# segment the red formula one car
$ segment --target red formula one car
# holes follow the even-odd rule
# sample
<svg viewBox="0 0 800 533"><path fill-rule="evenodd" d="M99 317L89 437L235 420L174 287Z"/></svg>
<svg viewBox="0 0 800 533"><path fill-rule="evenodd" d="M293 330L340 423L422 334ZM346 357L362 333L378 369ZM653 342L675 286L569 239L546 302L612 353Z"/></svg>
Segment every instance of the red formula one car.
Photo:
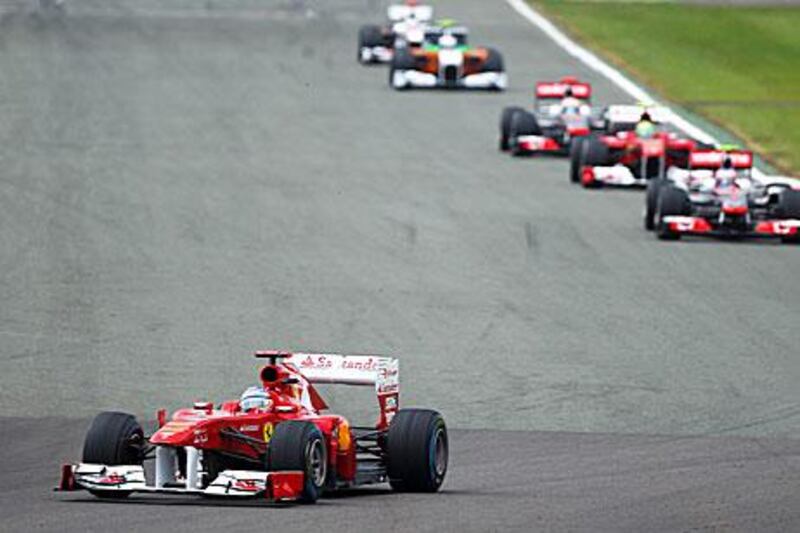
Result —
<svg viewBox="0 0 800 533"><path fill-rule="evenodd" d="M573 139L590 134L595 121L590 104L592 90L590 84L581 82L573 77L564 77L558 82L537 82L535 90L535 106L532 112L528 111L521 107L506 107L502 112L500 120L500 150L509 151L514 155L527 155L539 153L548 153L566 155Z"/></svg>
<svg viewBox="0 0 800 533"><path fill-rule="evenodd" d="M59 490L69 491L84 489L101 498L122 498L134 493L158 493L224 497L258 497L271 501L315 502L324 491L388 481L395 490L433 492L439 489L446 474L448 459L448 436L443 417L435 411L423 409L399 409L399 367L397 359L377 356L267 352L257 352L256 357L269 359L259 372L260 385L248 388L239 400L226 401L216 406L209 402L195 403L193 407L176 411L168 422L165 410L158 413L159 429L147 438L133 415L104 411L94 419L85 438L82 463L64 465ZM313 383L334 383L375 386L380 412L376 425L356 428L343 416L323 412L328 408ZM154 467L145 469L144 462L152 459Z"/></svg>
<svg viewBox="0 0 800 533"><path fill-rule="evenodd" d="M570 150L570 180L575 183L580 183L585 187L595 187L604 185L625 186L645 186L650 178L664 178L668 169L674 166L685 168L691 151L700 145L695 141L662 128L663 124L668 121L669 112L660 108L650 108L643 112L632 106L610 106L608 110L610 123L630 124L632 128L619 130L612 134L593 135L576 139ZM622 116L634 112L641 120L639 124L651 125L654 130L645 135L641 133L635 121Z"/></svg>
<svg viewBox="0 0 800 533"><path fill-rule="evenodd" d="M753 159L752 153L746 150L696 150L690 154L688 170L672 169L666 180L652 180L648 185L645 210L645 228L655 230L659 239L670 240L678 239L683 235L715 236L732 238L755 237L775 237L787 242L800 242L800 181L783 178L754 179L751 174Z"/></svg>

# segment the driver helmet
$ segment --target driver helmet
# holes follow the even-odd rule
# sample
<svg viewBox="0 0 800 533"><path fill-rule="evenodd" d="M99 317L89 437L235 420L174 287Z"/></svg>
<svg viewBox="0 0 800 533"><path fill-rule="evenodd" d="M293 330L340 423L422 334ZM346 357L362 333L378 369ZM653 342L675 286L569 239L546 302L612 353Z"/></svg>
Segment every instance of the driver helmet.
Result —
<svg viewBox="0 0 800 533"><path fill-rule="evenodd" d="M730 156L726 156L723 161L721 166L715 174L715 177L721 186L729 185L735 181L737 174Z"/></svg>
<svg viewBox="0 0 800 533"><path fill-rule="evenodd" d="M636 125L635 132L638 137L644 139L648 139L653 137L656 132L656 128L654 124L649 120L649 115L643 114L642 116L642 120ZM644 118L646 115L647 119Z"/></svg>
<svg viewBox="0 0 800 533"><path fill-rule="evenodd" d="M445 34L440 37L438 41L438 45L442 48L446 49L455 48L458 43L456 37L450 34Z"/></svg>
<svg viewBox="0 0 800 533"><path fill-rule="evenodd" d="M268 407L270 404L270 400L268 394L262 387L256 386L252 386L245 390L241 396L240 401L240 406L241 410L246 412L255 409L262 409Z"/></svg>
<svg viewBox="0 0 800 533"><path fill-rule="evenodd" d="M725 169L732 169L733 167L733 163L732 158L728 155L726 155L722 163L722 168Z"/></svg>

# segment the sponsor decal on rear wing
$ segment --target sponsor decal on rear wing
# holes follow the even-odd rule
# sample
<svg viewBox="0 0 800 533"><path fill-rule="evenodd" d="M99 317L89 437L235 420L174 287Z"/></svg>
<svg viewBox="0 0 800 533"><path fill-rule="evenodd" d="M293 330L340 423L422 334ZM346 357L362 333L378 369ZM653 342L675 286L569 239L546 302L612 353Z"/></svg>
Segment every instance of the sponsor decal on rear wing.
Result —
<svg viewBox="0 0 800 533"><path fill-rule="evenodd" d="M433 16L433 8L430 6L391 5L387 11L388 20L395 22L413 18L419 21L430 21Z"/></svg>
<svg viewBox="0 0 800 533"><path fill-rule="evenodd" d="M586 100L590 99L592 90L590 84L581 82L537 82L535 89L535 95L537 99L556 99L564 97L567 89L570 88L574 98Z"/></svg>
<svg viewBox="0 0 800 533"><path fill-rule="evenodd" d="M391 357L372 355L352 355L309 353L295 353L285 361L292 365L311 383L323 383L370 386L374 385L380 409L379 428L383 429L387 427L399 407L399 360Z"/></svg>
<svg viewBox="0 0 800 533"><path fill-rule="evenodd" d="M374 355L354 355L307 353L296 353L285 360L297 368L304 377L313 383L328 383L337 384L375 386L377 392L391 392L399 389L399 362L396 358Z"/></svg>
<svg viewBox="0 0 800 533"><path fill-rule="evenodd" d="M722 167L726 158L730 158L733 167L739 169L748 169L753 167L753 154L749 151L731 151L709 150L698 150L690 153L689 162L690 167L697 168L716 169Z"/></svg>

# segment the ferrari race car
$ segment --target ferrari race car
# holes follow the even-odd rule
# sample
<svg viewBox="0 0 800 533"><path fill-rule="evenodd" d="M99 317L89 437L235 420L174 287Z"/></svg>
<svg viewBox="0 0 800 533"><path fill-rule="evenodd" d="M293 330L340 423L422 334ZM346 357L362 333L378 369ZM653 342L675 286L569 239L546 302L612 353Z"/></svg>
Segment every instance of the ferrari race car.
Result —
<svg viewBox="0 0 800 533"><path fill-rule="evenodd" d="M737 238L746 237L779 237L785 242L800 242L800 181L783 178L754 179L751 175L753 157L751 152L738 150L696 150L689 155L689 169L671 169L666 179L656 179L648 183L644 219L645 229L656 231L658 238L665 240L675 240L686 234Z"/></svg>
<svg viewBox="0 0 800 533"><path fill-rule="evenodd" d="M390 86L398 90L414 88L454 88L504 90L507 86L507 76L505 72L503 59L500 53L491 48L471 47L467 45L467 29L459 26L446 25L427 28L422 46L408 46L397 48L390 64L389 81Z"/></svg>
<svg viewBox="0 0 800 533"><path fill-rule="evenodd" d="M660 108L649 108L645 113L633 106L610 106L605 113L604 128L609 133L575 138L570 148L570 181L581 184L585 187L594 187L606 185L623 186L645 186L649 179L665 176L668 169L674 166L685 168L691 151L699 146L697 142L661 128L668 120L669 112ZM655 130L645 135L636 132L637 122L643 115Z"/></svg>
<svg viewBox="0 0 800 533"><path fill-rule="evenodd" d="M535 85L535 109L531 112L516 106L503 108L500 120L500 150L509 151L514 155L522 155L540 153L568 154L570 144L574 138L587 135L597 126L590 106L591 86L587 83L579 82L575 77L565 77L556 82L540 82Z"/></svg>
<svg viewBox="0 0 800 533"><path fill-rule="evenodd" d="M365 25L360 28L358 40L358 61L365 64L374 63L389 63L394 55L395 49L413 43L420 45L423 40L425 30L433 16L433 7L425 5L419 5L415 0L408 0L404 5L390 5L387 11L388 23L383 25Z"/></svg>
<svg viewBox="0 0 800 533"><path fill-rule="evenodd" d="M443 417L435 411L424 409L399 409L399 360L378 356L270 352L257 352L255 356L269 361L259 372L260 385L248 388L239 400L226 401L216 406L209 402L197 402L190 408L178 409L168 421L165 409L158 412L158 429L148 437L133 415L116 412L103 412L94 419L84 440L82 463L63 465L59 491L87 490L99 498L119 499L134 493L157 493L238 498L255 497L275 502L294 501L313 503L326 491L387 481L397 491L436 492L444 480L448 462L448 435ZM380 411L376 425L368 427L353 427L345 417L323 412L329 407L313 385L324 383L375 386ZM145 469L145 461L154 461L154 467Z"/></svg>

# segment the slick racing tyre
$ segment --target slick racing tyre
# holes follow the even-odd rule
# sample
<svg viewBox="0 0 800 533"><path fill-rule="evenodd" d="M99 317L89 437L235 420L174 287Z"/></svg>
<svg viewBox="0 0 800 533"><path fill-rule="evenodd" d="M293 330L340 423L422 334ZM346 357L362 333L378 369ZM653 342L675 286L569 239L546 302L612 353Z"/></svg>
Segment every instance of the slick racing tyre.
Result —
<svg viewBox="0 0 800 533"><path fill-rule="evenodd" d="M358 49L357 54L358 61L363 63L362 50L364 48L371 48L384 45L384 39L381 28L376 25L365 25L360 28L358 38Z"/></svg>
<svg viewBox="0 0 800 533"><path fill-rule="evenodd" d="M655 229L656 223L656 212L659 193L662 186L664 186L664 180L655 178L648 181L647 186L645 200L644 223L645 230L651 231Z"/></svg>
<svg viewBox="0 0 800 533"><path fill-rule="evenodd" d="M608 166L611 162L610 152L607 145L597 138L589 137L585 143L586 147L585 152L581 152L584 154L583 165L596 166Z"/></svg>
<svg viewBox="0 0 800 533"><path fill-rule="evenodd" d="M95 417L90 426L84 441L82 463L110 465L141 465L143 461L144 433L140 425L132 415L119 412L102 412ZM103 498L123 498L128 496L131 492L121 491L90 491L96 496Z"/></svg>
<svg viewBox="0 0 800 533"><path fill-rule="evenodd" d="M785 219L800 219L800 190L785 189L780 196L776 211L778 216ZM782 242L793 243L800 243L800 233L790 236L786 236L782 238Z"/></svg>
<svg viewBox="0 0 800 533"><path fill-rule="evenodd" d="M512 154L516 156L525 153L520 150L516 141L518 137L526 135L541 135L541 130L536 119L535 115L524 110L519 110L511 115L509 129L509 146Z"/></svg>
<svg viewBox="0 0 800 533"><path fill-rule="evenodd" d="M306 503L315 503L323 492L327 477L327 449L324 437L319 428L311 422L303 421L284 421L275 426L274 433L270 440L267 456L267 471L304 471L304 487L299 501Z"/></svg>
<svg viewBox="0 0 800 533"><path fill-rule="evenodd" d="M395 72L405 70L414 70L416 67L416 62L413 55L407 50L402 48L396 50L391 62L389 70L389 85L396 89L401 90L409 88L408 85L399 85L395 83Z"/></svg>
<svg viewBox="0 0 800 533"><path fill-rule="evenodd" d="M517 112L524 111L523 107L513 106L503 108L500 120L500 138L499 149L502 151L509 151L509 135L512 116Z"/></svg>
<svg viewBox="0 0 800 533"><path fill-rule="evenodd" d="M481 68L481 72L497 72L499 73L504 72L504 61L502 55L497 50L490 48L486 48L487 56Z"/></svg>
<svg viewBox="0 0 800 533"><path fill-rule="evenodd" d="M388 454L388 473L390 484L394 490L408 492L437 492L442 485L447 469L449 449L447 432L444 420L438 412L426 409L401 409L395 416L389 428L386 443Z"/></svg>
<svg viewBox="0 0 800 533"><path fill-rule="evenodd" d="M663 186L660 190L657 202L656 212L655 216L657 237L662 240L677 240L681 237L680 233L675 232L669 229L669 225L663 221L665 216L682 216L689 215L691 211L691 204L687 193L683 190L673 186Z"/></svg>
<svg viewBox="0 0 800 533"><path fill-rule="evenodd" d="M577 137L572 140L570 147L570 182L575 183L579 183L580 181L581 170L585 159L585 154L588 147L588 142L589 138L585 137Z"/></svg>

